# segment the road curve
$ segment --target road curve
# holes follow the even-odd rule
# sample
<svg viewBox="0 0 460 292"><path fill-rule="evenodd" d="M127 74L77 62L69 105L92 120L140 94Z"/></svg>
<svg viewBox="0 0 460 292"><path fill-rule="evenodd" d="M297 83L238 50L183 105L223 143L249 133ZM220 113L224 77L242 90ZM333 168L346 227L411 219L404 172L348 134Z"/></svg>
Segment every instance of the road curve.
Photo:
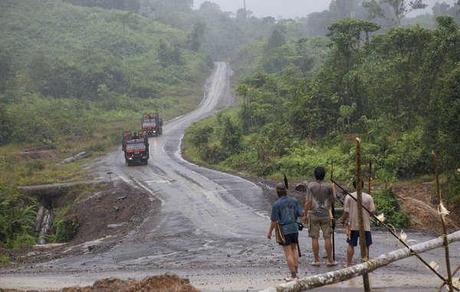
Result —
<svg viewBox="0 0 460 292"><path fill-rule="evenodd" d="M96 256L90 255L59 259L52 263L53 267L71 271L79 270L83 267L93 267L99 271L126 268L178 267L200 265L210 262L225 263L235 251L244 253L249 243L260 244L268 224L267 211L270 205L261 188L253 183L239 177L200 167L183 160L180 151L180 145L186 128L194 122L204 118L216 112L219 108L232 102L229 89L231 70L226 63L216 63L216 68L206 84L205 96L197 109L165 124L162 137L149 138L151 158L147 166L126 167L121 151L117 151L106 156L97 165L97 170L102 176L109 171L134 186L142 188L150 193L153 199L161 199L161 209L152 211L140 227L132 232L125 239L110 250Z"/></svg>
<svg viewBox="0 0 460 292"><path fill-rule="evenodd" d="M146 167L126 167L122 155L118 152L108 156L105 162L113 172L127 181L140 186L159 198L162 203L160 214L153 214L138 231L133 232L129 240L135 240L139 243L134 248L129 242L129 248L123 245L117 246L114 257L121 263L125 264L133 261L137 264L143 261L143 257L147 257L147 261L152 256L163 254L172 254L178 256L184 249L189 253L195 249L203 250L203 246L209 247L218 240L227 241L243 239L247 240L260 238L267 224L267 220L263 214L268 204L260 187L248 181L235 176L202 168L187 162L181 158L180 145L184 132L191 124L212 114L222 105L230 103L232 98L229 92L229 79L232 71L226 63L216 63L215 71L207 82L205 96L197 109L166 124L163 136L150 139L150 151L152 158ZM163 246L166 250L152 248L152 241L155 241L155 246Z"/></svg>
<svg viewBox="0 0 460 292"><path fill-rule="evenodd" d="M259 186L242 178L197 166L186 161L181 157L180 146L185 129L193 123L210 115L233 101L229 91L231 70L226 63L216 63L216 68L206 84L205 95L197 110L166 123L163 136L150 139L151 158L148 166L126 167L121 150L109 154L96 163L95 171L103 177L110 172L127 182L150 193L152 200L161 200L161 209L152 210L142 224L110 249L102 252L62 258L27 269L0 274L0 287L26 289L53 289L76 285L87 285L102 277L139 278L154 274L173 272L190 279L193 285L206 290L242 290L264 288L279 283L286 270L283 256L277 244L264 238L269 223L268 214L271 201ZM431 291L438 283L436 278L413 257L372 273L373 287L392 287ZM399 248L394 239L384 232L374 232L374 244L371 251L373 256ZM310 269L307 264L312 258L305 232L301 236L301 247L305 256L301 260L301 277L306 273L322 273L332 269L325 267ZM344 262L346 245L344 233L336 233L337 260ZM331 288L353 289L360 286L360 279L355 279ZM436 260L442 265L442 249L425 254L427 261ZM452 262L460 264L460 244L452 244ZM407 232L410 238L421 242L434 237L426 234Z"/></svg>

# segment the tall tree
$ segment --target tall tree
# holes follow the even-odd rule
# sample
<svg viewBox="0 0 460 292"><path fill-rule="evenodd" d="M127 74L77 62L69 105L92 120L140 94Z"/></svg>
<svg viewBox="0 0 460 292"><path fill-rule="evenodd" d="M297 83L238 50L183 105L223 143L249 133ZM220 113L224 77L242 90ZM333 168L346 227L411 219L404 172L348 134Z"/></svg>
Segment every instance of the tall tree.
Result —
<svg viewBox="0 0 460 292"><path fill-rule="evenodd" d="M400 26L403 18L409 13L414 10L427 8L427 5L424 0L363 0L363 6L368 9L370 17L373 18L379 17L386 18L390 18L396 26ZM392 13L389 16L387 12L388 7Z"/></svg>
<svg viewBox="0 0 460 292"><path fill-rule="evenodd" d="M193 28L191 33L190 33L188 41L191 49L196 52L199 51L203 43L206 29L206 24L202 22L198 22L193 25Z"/></svg>

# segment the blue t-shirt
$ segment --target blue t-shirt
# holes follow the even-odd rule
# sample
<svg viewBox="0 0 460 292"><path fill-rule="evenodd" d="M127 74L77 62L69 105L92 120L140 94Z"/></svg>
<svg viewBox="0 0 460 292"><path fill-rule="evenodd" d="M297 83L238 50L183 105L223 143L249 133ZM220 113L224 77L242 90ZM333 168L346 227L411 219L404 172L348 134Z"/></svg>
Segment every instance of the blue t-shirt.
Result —
<svg viewBox="0 0 460 292"><path fill-rule="evenodd" d="M298 233L298 226L296 222L298 217L303 214L303 210L297 200L295 198L284 196L277 200L274 204L272 208L271 220L276 222L281 225L281 230L284 235L289 234Z"/></svg>

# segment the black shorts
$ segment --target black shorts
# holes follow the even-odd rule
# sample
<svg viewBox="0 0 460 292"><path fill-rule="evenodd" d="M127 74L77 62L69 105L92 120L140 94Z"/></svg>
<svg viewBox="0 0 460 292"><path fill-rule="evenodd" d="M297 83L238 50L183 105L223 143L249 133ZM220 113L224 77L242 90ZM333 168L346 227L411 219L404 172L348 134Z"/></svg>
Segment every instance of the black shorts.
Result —
<svg viewBox="0 0 460 292"><path fill-rule="evenodd" d="M287 246L293 244L298 244L298 233L294 233L285 235L284 234L285 242L284 244L280 243L280 245L285 246Z"/></svg>
<svg viewBox="0 0 460 292"><path fill-rule="evenodd" d="M347 239L347 243L352 246L354 247L357 246L359 235L359 231L357 230L352 230L349 239ZM366 244L368 248L372 243L372 239L371 232L369 231L365 231L365 234Z"/></svg>

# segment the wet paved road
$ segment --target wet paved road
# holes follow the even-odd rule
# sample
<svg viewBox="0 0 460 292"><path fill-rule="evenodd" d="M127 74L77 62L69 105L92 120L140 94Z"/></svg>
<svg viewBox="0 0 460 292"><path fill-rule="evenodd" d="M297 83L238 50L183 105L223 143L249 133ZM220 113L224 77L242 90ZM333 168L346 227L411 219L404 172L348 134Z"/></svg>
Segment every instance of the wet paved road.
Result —
<svg viewBox="0 0 460 292"><path fill-rule="evenodd" d="M60 288L65 286L90 284L98 278L110 276L141 278L148 275L172 272L189 278L196 287L211 290L233 290L260 289L278 283L287 271L279 247L272 241L265 239L271 200L258 185L238 177L196 166L183 160L180 151L180 145L185 129L194 122L210 115L221 107L231 104L232 100L229 90L230 68L224 63L217 63L215 71L207 83L205 97L197 110L169 122L164 128L164 136L150 139L151 159L148 166L126 167L120 151L109 154L97 164L97 171L102 175L109 171L131 184L144 189L150 193L153 199L161 200L161 209L152 211L141 226L108 251L75 257L68 257L39 265L40 274L26 269L18 273L10 272L0 275L0 287L29 288ZM414 259L407 259L373 273L374 285L378 287L423 288L436 286L438 280ZM377 255L400 247L386 232L376 232L372 254ZM326 267L312 268L307 266L312 254L307 251L310 245L304 232L301 237L303 251L306 256L302 258L302 273L317 273L332 270ZM337 234L338 261L344 261L345 239L344 234ZM433 238L433 236L417 233L409 233L409 237L420 242ZM458 243L452 246L453 264L460 264ZM441 262L441 250L428 253L427 257ZM341 288L359 285L359 279L339 285Z"/></svg>

